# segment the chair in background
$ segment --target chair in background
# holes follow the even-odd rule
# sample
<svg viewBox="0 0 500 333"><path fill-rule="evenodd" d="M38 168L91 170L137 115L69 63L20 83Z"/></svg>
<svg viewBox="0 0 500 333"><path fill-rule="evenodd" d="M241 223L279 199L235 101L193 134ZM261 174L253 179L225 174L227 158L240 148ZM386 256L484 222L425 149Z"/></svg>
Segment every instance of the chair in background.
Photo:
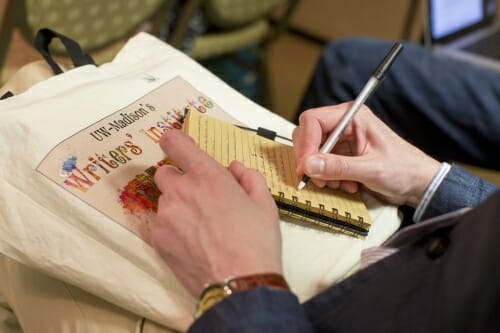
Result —
<svg viewBox="0 0 500 333"><path fill-rule="evenodd" d="M299 1L295 0L184 0L180 8L178 16L170 34L166 39L168 43L184 51L193 58L205 64L212 59L223 57L231 60L257 74L262 88L261 103L270 108L271 104L270 93L268 87L268 74L266 56L267 46L279 36L287 27L291 17ZM201 11L202 15L209 30L190 36L189 26ZM241 50L252 50L255 57L249 61L241 54ZM189 46L185 43L189 38Z"/></svg>
<svg viewBox="0 0 500 333"><path fill-rule="evenodd" d="M41 28L49 28L65 35L75 40L81 45L85 52L90 53L98 64L111 60L128 38L138 31L147 30L154 34L158 32L168 7L174 0L108 0L104 1L100 0L0 0L4 7L4 18L0 24L0 67L4 65L7 47L10 43L14 30L18 29L27 43L31 45L36 32ZM59 42L51 43L51 51L56 55L64 55L64 48ZM145 22L149 23L149 27L142 26ZM13 68L10 72L16 71Z"/></svg>

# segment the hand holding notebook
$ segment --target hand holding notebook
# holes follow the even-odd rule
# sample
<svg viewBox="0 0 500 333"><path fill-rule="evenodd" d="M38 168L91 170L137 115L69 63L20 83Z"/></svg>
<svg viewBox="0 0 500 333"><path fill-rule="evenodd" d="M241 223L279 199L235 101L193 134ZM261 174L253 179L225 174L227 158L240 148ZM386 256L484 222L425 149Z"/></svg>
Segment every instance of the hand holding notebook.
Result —
<svg viewBox="0 0 500 333"><path fill-rule="evenodd" d="M282 273L282 247L278 213L262 177L239 163L232 163L228 171L220 164L196 147L190 138L179 131L167 131L158 144L181 171L172 167L160 167L155 174L155 182L162 193L159 202L156 221L152 226L153 245L193 296L198 297L207 282L222 281L230 276L241 276L258 272ZM192 114L201 114L194 110Z"/></svg>

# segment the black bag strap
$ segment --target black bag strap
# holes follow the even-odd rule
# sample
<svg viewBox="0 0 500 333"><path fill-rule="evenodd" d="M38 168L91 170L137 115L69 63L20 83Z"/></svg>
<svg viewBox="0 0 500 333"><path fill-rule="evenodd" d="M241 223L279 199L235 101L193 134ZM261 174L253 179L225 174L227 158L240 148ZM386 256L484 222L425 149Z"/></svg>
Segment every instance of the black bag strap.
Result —
<svg viewBox="0 0 500 333"><path fill-rule="evenodd" d="M63 72L59 65L55 62L49 50L49 45L53 38L59 38L65 48L75 67L91 64L95 64L95 63L91 56L85 53L77 42L59 33L47 28L42 28L37 33L34 40L34 46L40 53L51 68L54 74L59 74Z"/></svg>
<svg viewBox="0 0 500 333"><path fill-rule="evenodd" d="M10 91L5 92L1 97L0 95L0 100L3 100L13 96L13 93Z"/></svg>

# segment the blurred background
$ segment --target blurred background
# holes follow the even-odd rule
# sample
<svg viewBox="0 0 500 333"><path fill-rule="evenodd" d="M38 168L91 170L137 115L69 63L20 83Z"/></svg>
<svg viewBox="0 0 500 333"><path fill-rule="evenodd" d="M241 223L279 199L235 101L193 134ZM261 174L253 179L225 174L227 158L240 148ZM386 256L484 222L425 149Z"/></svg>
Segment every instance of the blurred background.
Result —
<svg viewBox="0 0 500 333"><path fill-rule="evenodd" d="M423 0L175 0L0 0L0 84L4 82L22 66L41 57L32 46L35 33L39 28L48 27L78 41L82 46L99 64L110 61L129 38L140 31L149 32L184 52L202 64L237 90L258 103L287 119L292 120L296 112L322 48L329 41L351 36L365 36L394 40L404 40L421 43L423 38ZM500 176L496 173L472 167L472 171L476 171L486 178L500 184ZM62 45L51 43L52 51L62 63L67 62Z"/></svg>
<svg viewBox="0 0 500 333"><path fill-rule="evenodd" d="M35 31L42 27L49 27L76 40L93 56L97 63L109 62L126 40L138 31L148 31L189 54L242 93L286 118L291 119L297 108L322 46L329 41L347 36L360 35L391 39L403 39L419 42L421 38L421 9L419 0L385 0L381 1L361 0L133 0L0 0L0 15L1 23L0 46L1 81L5 82L19 67L41 57L31 46ZM54 52L63 54L62 49L56 45Z"/></svg>

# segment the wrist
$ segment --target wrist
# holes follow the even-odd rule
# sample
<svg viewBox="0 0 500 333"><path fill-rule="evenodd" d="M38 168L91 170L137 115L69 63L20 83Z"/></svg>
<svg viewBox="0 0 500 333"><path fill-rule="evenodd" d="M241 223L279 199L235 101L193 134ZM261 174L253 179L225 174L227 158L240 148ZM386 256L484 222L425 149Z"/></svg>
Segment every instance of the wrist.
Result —
<svg viewBox="0 0 500 333"><path fill-rule="evenodd" d="M420 167L413 167L413 171L414 170L418 172L414 175L412 183L414 184L413 188L410 192L410 194L407 199L406 204L414 208L418 206L433 179L438 172L441 166L440 162L430 157L426 156L426 160L422 163Z"/></svg>
<svg viewBox="0 0 500 333"><path fill-rule="evenodd" d="M289 287L286 281L282 275L277 273L261 273L259 274L241 276L232 276L221 282L212 283L207 285L202 292L198 300L195 311L195 317L198 318L207 310L227 297L235 293L247 291L260 286L276 289L288 291Z"/></svg>
<svg viewBox="0 0 500 333"><path fill-rule="evenodd" d="M435 193L441 184L441 183L448 173L451 167L447 162L442 162L439 169L433 177L431 181L427 187L423 196L415 210L413 217L413 222L419 222L427 209L427 207L432 199Z"/></svg>

